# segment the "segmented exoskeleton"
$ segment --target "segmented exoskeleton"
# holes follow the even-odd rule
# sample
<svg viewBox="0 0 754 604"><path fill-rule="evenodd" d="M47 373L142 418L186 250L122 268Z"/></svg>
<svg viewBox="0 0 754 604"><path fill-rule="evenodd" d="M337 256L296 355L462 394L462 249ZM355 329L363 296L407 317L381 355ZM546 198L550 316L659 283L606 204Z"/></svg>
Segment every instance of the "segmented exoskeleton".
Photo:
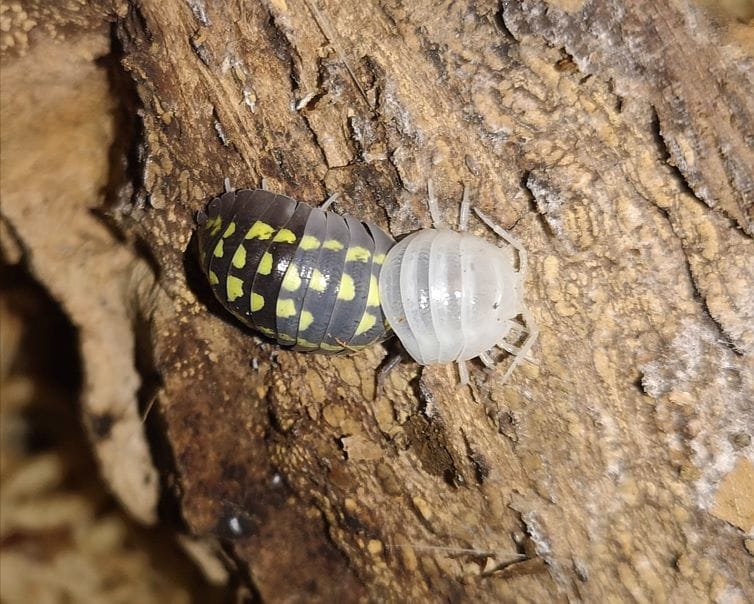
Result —
<svg viewBox="0 0 754 604"><path fill-rule="evenodd" d="M206 213L199 213L198 241L202 265L215 294L222 304L244 323L281 344L298 350L332 353L363 348L383 339L387 336L386 323L379 300L379 274L387 252L394 244L394 240L376 225L326 211L265 190L241 190L227 192L209 203Z"/></svg>

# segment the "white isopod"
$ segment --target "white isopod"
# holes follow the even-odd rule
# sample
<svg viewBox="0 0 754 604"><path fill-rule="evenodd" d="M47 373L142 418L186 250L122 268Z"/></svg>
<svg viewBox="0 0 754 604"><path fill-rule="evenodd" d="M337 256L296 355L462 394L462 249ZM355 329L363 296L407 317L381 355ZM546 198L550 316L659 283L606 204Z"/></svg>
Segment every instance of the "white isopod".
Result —
<svg viewBox="0 0 754 604"><path fill-rule="evenodd" d="M445 229L430 181L428 185L428 202L434 228L423 229L405 238L389 250L379 278L379 290L382 309L391 327L410 356L421 365L457 363L462 383L468 383L468 371L464 361L477 357L488 367L495 365L489 350L497 346L514 356L503 378L504 382L531 348L537 337L538 330L523 301L523 288L527 267L527 253L519 242L475 207L475 214L508 245L502 248L468 232L467 227L471 207L466 188L461 205L458 231ZM518 254L518 269L514 268L513 248ZM514 344L526 334L520 346Z"/></svg>

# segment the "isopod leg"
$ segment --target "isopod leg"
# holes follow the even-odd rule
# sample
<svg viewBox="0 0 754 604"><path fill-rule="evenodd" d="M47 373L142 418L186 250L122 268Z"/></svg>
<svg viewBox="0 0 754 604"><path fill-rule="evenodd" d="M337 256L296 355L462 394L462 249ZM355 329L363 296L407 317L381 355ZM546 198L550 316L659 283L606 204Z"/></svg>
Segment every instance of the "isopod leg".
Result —
<svg viewBox="0 0 754 604"><path fill-rule="evenodd" d="M400 352L388 357L387 359L379 369L377 374L375 398L377 398L381 396L384 390L384 383L390 372L399 364L403 357L403 356Z"/></svg>
<svg viewBox="0 0 754 604"><path fill-rule="evenodd" d="M460 383L465 386L469 383L469 376L468 369L466 365L465 361L457 361L458 371L459 373Z"/></svg>
<svg viewBox="0 0 754 604"><path fill-rule="evenodd" d="M489 228L510 245L515 248L519 256L519 272L525 279L528 263L528 256L526 251L520 241L494 222L485 214L475 207L473 209L477 215Z"/></svg>
<svg viewBox="0 0 754 604"><path fill-rule="evenodd" d="M517 355L521 353L521 348L511 343L508 339L513 335L512 340L516 342L520 339L523 334L528 332L520 324L509 320L510 330L505 339L495 345L496 347L512 355ZM530 354L524 357L524 359L530 362L534 362Z"/></svg>
<svg viewBox="0 0 754 604"><path fill-rule="evenodd" d="M503 376L501 383L505 383L515 369L528 354L536 340L538 335L538 328L533 318L527 310L523 309L521 313L527 334L526 338L518 351L514 353L513 360Z"/></svg>
<svg viewBox="0 0 754 604"><path fill-rule="evenodd" d="M487 352L483 352L478 355L478 357L483 364L488 368L492 368L496 365L495 364L494 360L491 358Z"/></svg>
<svg viewBox="0 0 754 604"><path fill-rule="evenodd" d="M435 193L433 184L431 180L427 180L428 206L434 229L444 228L444 223L442 219L441 214Z"/></svg>
<svg viewBox="0 0 754 604"><path fill-rule="evenodd" d="M507 322L509 329L503 340L497 343L496 347L511 354L519 354L520 349L516 344L527 331L520 323L511 320Z"/></svg>
<svg viewBox="0 0 754 604"><path fill-rule="evenodd" d="M512 338L512 341L518 342L521 337L526 330L518 323L514 321L509 321L509 331L505 338Z"/></svg>
<svg viewBox="0 0 754 604"><path fill-rule="evenodd" d="M326 199L320 207L321 211L327 211L334 201L338 198L339 194L335 192Z"/></svg>
<svg viewBox="0 0 754 604"><path fill-rule="evenodd" d="M225 176L224 180L224 184L225 192L228 193L232 192L233 190L230 178Z"/></svg>
<svg viewBox="0 0 754 604"><path fill-rule="evenodd" d="M468 222L471 206L470 200L469 199L468 188L464 185L463 195L462 200L460 207L459 221L458 230L461 232L466 231L468 226Z"/></svg>
<svg viewBox="0 0 754 604"><path fill-rule="evenodd" d="M506 341L502 341L495 346L506 352L513 355L519 354L521 349L517 346L513 345Z"/></svg>

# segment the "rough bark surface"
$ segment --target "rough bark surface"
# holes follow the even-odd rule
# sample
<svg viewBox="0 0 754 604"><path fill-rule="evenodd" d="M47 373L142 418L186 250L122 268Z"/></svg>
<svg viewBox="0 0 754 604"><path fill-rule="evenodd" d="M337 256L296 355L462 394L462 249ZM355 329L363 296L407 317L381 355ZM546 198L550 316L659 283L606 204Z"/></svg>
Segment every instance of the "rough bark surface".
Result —
<svg viewBox="0 0 754 604"><path fill-rule="evenodd" d="M403 2L131 0L86 9L76 3L52 11L33 1L3 8L2 248L7 258L23 257L78 327L84 370L83 411L105 475L126 508L143 521L155 521L160 490L176 503L189 532L222 544L230 564L262 600L481 601L554 600L744 601L753 599L754 404L754 58L751 23L688 1ZM385 348L340 358L292 354L252 337L219 309L199 272L191 239L195 212L222 189L225 176L237 187L260 185L314 204L339 191L338 211L375 221L399 236L430 224L424 201L427 179L432 179L450 221L466 183L476 204L525 243L531 263L525 298L542 331L532 357L502 385L503 368L474 367L470 387L460 387L453 368L402 364L389 376L383 395L375 396L375 379ZM160 472L151 465L141 415L146 413L151 452Z"/></svg>

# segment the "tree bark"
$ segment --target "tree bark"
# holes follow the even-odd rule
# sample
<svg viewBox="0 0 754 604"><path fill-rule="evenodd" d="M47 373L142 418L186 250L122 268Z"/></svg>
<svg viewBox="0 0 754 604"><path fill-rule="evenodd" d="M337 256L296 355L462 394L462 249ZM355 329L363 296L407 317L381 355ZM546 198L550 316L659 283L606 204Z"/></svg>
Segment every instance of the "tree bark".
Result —
<svg viewBox="0 0 754 604"><path fill-rule="evenodd" d="M46 12L30 1L3 38L3 247L6 258L21 255L78 327L85 375L82 410L109 485L135 517L154 522L159 497L172 501L190 533L221 545L231 566L259 599L273 601L556 601L740 601L753 600L754 462L754 91L751 13L736 17L690 1L365 2L308 0L250 2L130 0L81 11ZM454 368L401 363L378 396L374 383L386 347L343 358L290 353L243 330L214 301L197 262L192 239L196 212L222 190L225 177L236 187L260 186L315 204L338 191L337 211L379 223L396 237L431 225L425 202L427 180L432 179L449 222L454 221L464 184L476 205L523 242L530 257L525 299L542 332L529 361L502 384L505 362L491 370L475 364L469 387L460 386Z"/></svg>

